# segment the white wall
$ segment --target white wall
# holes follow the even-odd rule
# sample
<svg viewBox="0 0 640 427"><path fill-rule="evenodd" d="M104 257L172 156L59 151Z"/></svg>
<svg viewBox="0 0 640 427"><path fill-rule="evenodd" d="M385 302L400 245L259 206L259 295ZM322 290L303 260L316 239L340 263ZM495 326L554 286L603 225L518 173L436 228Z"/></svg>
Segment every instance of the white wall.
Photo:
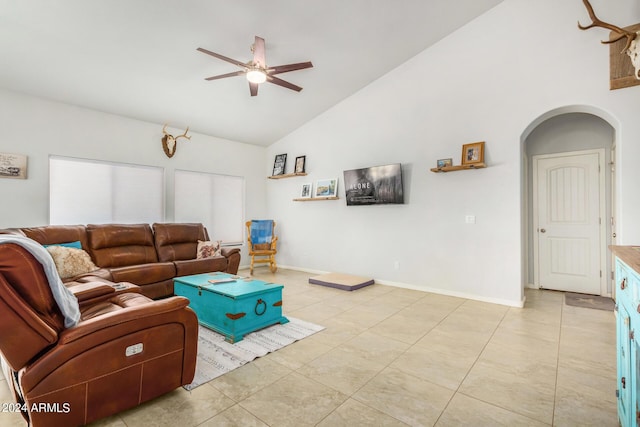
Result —
<svg viewBox="0 0 640 427"><path fill-rule="evenodd" d="M640 158L640 121L637 117L640 86L616 91L608 91L608 49L598 41L607 37L607 30L579 31L575 22L589 20L582 3L575 0L508 0L271 146L266 157L272 162L275 154L288 153L290 160L305 153L309 176L267 183L268 211L280 224L280 263L302 269L370 275L378 281L512 305L522 304L524 283L521 192L521 139L530 124L544 113L568 105L594 106L617 119L621 243L640 243L640 204L635 186L640 174L634 159ZM342 170L398 162L404 164L405 205L350 207L345 206ZM453 157L458 165L462 144L485 140L487 169L441 174L430 173L438 158ZM303 182L332 177L340 177L339 201L291 202ZM632 0L614 2L595 0L591 3L607 20L625 25L640 20L640 5ZM476 215L477 224L465 224L465 215Z"/></svg>
<svg viewBox="0 0 640 427"><path fill-rule="evenodd" d="M278 221L280 239L279 264L304 269L370 275L378 281L512 305L522 304L524 277L521 194L522 142L532 123L551 111L573 105L604 112L616 131L619 244L640 244L640 193L635 189L640 176L636 161L640 156L640 122L637 118L640 86L614 91L608 89L608 48L598 42L608 33L600 29L578 31L575 20L588 21L583 4L576 0L508 0L271 146L267 150L194 133L191 142L180 142L175 158L167 159L160 148L161 124L148 123L56 103L0 90L0 151L29 155L29 180L0 180L0 227L47 224L48 216L48 155L53 154L166 167L167 205L166 221L173 220L173 169L183 169L245 176L247 180L246 219L272 217ZM342 177L343 170L397 162L404 164L405 205L345 207ZM485 140L487 169L441 174L429 172L439 158L453 157L458 164L462 144ZM338 201L293 203L302 183L330 177L340 178ZM632 0L591 2L605 20L625 25L640 21L640 4ZM306 154L309 176L283 180L268 180L275 154L288 153L288 173L296 156ZM465 224L465 215L476 215L477 224Z"/></svg>
<svg viewBox="0 0 640 427"><path fill-rule="evenodd" d="M165 221L169 222L173 220L174 187L173 176L176 169L197 171L245 177L246 206L245 213L247 218L264 216L266 211L264 166L265 162L265 148L235 142L191 132L191 141L180 140L174 158L166 157L161 146L162 124L144 122L123 117L0 90L0 127L4 136L0 139L0 152L28 155L28 180L0 179L0 198L2 205L0 216L0 228L48 225L48 161L49 155L57 155L163 167L165 171L166 205ZM209 230L211 237L215 239L215 230Z"/></svg>

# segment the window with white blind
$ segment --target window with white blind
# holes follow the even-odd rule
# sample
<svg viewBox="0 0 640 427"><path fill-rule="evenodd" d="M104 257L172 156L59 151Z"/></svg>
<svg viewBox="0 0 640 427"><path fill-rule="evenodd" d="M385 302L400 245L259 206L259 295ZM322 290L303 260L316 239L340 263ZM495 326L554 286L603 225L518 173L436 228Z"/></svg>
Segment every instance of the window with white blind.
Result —
<svg viewBox="0 0 640 427"><path fill-rule="evenodd" d="M244 233L244 178L240 177L189 171L175 170L174 212L176 222L198 222L204 224L211 240L221 240L223 245L242 245Z"/></svg>
<svg viewBox="0 0 640 427"><path fill-rule="evenodd" d="M162 222L164 218L164 168L51 156L49 160L50 192L50 224L126 223L145 223Z"/></svg>

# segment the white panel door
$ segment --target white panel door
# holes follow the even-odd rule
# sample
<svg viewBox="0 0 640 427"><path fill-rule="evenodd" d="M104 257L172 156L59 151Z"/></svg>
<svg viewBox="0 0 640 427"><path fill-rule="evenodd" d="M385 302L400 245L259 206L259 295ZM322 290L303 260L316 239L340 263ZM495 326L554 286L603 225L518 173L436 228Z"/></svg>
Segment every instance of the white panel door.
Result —
<svg viewBox="0 0 640 427"><path fill-rule="evenodd" d="M539 287L543 288L600 295L602 291L603 249L601 241L603 211L603 188L600 177L600 164L605 156L601 153L592 151L587 154L573 153L565 153L549 156L534 156L534 189L537 219L535 234L537 242L537 282Z"/></svg>

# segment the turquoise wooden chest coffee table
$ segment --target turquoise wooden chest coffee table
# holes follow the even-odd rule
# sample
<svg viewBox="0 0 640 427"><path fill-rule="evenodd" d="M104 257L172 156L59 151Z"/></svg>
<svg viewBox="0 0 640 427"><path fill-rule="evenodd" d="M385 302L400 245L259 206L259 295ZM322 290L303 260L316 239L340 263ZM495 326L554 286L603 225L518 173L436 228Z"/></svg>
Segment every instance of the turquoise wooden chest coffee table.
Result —
<svg viewBox="0 0 640 427"><path fill-rule="evenodd" d="M224 335L227 341L232 343L242 340L246 334L277 323L285 324L289 320L282 315L282 285L251 279L249 280L225 273L207 273L174 278L174 293L190 300L189 306L195 311L201 324Z"/></svg>

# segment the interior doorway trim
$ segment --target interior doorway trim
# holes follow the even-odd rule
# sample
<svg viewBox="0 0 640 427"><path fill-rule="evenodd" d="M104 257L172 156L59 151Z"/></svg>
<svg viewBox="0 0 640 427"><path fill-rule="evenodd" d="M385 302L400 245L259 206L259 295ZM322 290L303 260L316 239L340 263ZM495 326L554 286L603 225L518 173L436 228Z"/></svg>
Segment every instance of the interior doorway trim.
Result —
<svg viewBox="0 0 640 427"><path fill-rule="evenodd" d="M528 264L529 254L528 226L529 222L528 205L528 192L532 190L527 185L526 141L529 136L540 124L549 119L558 116L571 113L588 113L603 119L614 129L614 139L612 143L616 148L615 154L616 158L611 160L617 165L615 171L615 181L619 184L621 175L620 158L619 160L622 145L620 137L621 133L621 126L619 120L609 112L596 106L575 104L558 107L542 113L531 121L523 131L520 137L520 156L521 162L520 166L521 186L521 236L521 259L523 264L521 270L521 286L522 300L525 301L524 289L530 286ZM619 215L619 209L615 210L614 219L619 240L622 233L622 224ZM612 192L613 206L619 207L618 190Z"/></svg>

